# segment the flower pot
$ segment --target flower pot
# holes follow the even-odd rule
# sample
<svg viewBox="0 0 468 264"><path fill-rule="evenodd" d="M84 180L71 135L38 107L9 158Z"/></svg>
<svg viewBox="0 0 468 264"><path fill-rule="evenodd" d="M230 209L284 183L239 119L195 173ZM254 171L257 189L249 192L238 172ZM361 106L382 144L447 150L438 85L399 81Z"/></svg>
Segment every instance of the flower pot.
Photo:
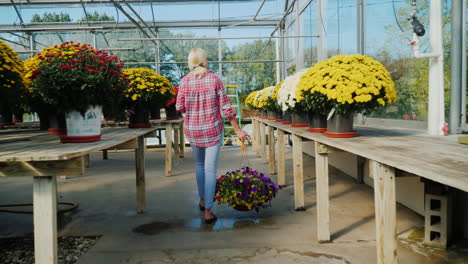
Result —
<svg viewBox="0 0 468 264"><path fill-rule="evenodd" d="M240 204L242 205L237 205L233 206L234 209L238 211L251 211L251 209L249 209L246 205Z"/></svg>
<svg viewBox="0 0 468 264"><path fill-rule="evenodd" d="M267 116L267 111L262 109L260 109L260 118L265 119L269 118Z"/></svg>
<svg viewBox="0 0 468 264"><path fill-rule="evenodd" d="M275 112L273 111L267 111L268 116L267 119L270 120L275 120L276 118Z"/></svg>
<svg viewBox="0 0 468 264"><path fill-rule="evenodd" d="M291 124L292 122L292 117L291 113L288 112L284 112L283 116L283 120L282 123L285 124Z"/></svg>
<svg viewBox="0 0 468 264"><path fill-rule="evenodd" d="M149 110L145 108L140 104L137 104L130 112L129 120L129 124L128 127L131 128L148 128L152 126L149 122Z"/></svg>
<svg viewBox="0 0 468 264"><path fill-rule="evenodd" d="M90 106L83 116L79 111L72 111L66 114L66 119L67 135L61 135L60 138L62 143L80 143L93 142L101 140L101 130L102 110L102 106Z"/></svg>
<svg viewBox="0 0 468 264"><path fill-rule="evenodd" d="M63 114L59 113L48 113L48 129L50 134L53 135L65 135L66 133L66 124L65 117Z"/></svg>
<svg viewBox="0 0 468 264"><path fill-rule="evenodd" d="M45 111L40 111L37 113L39 117L39 126L40 130L48 130L49 126L49 120L48 113Z"/></svg>
<svg viewBox="0 0 468 264"><path fill-rule="evenodd" d="M283 116L282 112L275 112L275 121L278 122L282 122L283 120Z"/></svg>
<svg viewBox="0 0 468 264"><path fill-rule="evenodd" d="M324 115L319 114L314 112L310 112L309 115L309 131L311 132L322 133L327 131L327 117Z"/></svg>
<svg viewBox="0 0 468 264"><path fill-rule="evenodd" d="M159 106L155 106L150 109L150 119L153 120L160 120L161 118L160 108Z"/></svg>
<svg viewBox="0 0 468 264"><path fill-rule="evenodd" d="M23 117L24 111L21 109L17 109L17 110L13 112L13 118L12 123L16 124L17 123L22 123L23 121Z"/></svg>
<svg viewBox="0 0 468 264"><path fill-rule="evenodd" d="M165 108L166 112L166 120L173 120L177 119L182 118L182 117L181 113L176 110L175 104L173 104Z"/></svg>
<svg viewBox="0 0 468 264"><path fill-rule="evenodd" d="M292 121L291 126L294 127L308 127L308 121L306 117L307 116L302 113L292 113Z"/></svg>
<svg viewBox="0 0 468 264"><path fill-rule="evenodd" d="M12 113L9 111L4 111L0 113L0 126L11 126L15 124L13 124Z"/></svg>
<svg viewBox="0 0 468 264"><path fill-rule="evenodd" d="M335 113L327 122L327 132L325 132L326 137L340 138L344 138L355 137L357 133L353 129L353 123L354 115L355 114L351 113L344 115Z"/></svg>

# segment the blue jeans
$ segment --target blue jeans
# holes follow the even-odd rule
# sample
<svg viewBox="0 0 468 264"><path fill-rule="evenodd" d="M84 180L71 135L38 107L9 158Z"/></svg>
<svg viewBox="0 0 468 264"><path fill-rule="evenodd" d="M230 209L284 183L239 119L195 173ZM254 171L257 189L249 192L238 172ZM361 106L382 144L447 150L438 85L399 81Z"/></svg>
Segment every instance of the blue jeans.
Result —
<svg viewBox="0 0 468 264"><path fill-rule="evenodd" d="M215 145L208 147L198 147L192 145L192 149L194 153L196 161L196 174L198 189L198 191L200 198L205 200L205 208L210 209L212 208L215 193L216 183L216 176L218 161L219 151L220 153L221 141Z"/></svg>

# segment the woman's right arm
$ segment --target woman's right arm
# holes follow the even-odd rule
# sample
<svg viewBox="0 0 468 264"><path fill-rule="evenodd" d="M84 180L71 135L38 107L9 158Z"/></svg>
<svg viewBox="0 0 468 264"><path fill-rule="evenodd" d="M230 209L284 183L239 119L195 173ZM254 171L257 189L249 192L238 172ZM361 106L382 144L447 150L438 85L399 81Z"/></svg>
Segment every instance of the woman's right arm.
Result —
<svg viewBox="0 0 468 264"><path fill-rule="evenodd" d="M185 89L185 85L183 80L182 79L179 85L179 88L176 100L176 110L182 113L184 113L186 112L185 105L185 94L184 96Z"/></svg>

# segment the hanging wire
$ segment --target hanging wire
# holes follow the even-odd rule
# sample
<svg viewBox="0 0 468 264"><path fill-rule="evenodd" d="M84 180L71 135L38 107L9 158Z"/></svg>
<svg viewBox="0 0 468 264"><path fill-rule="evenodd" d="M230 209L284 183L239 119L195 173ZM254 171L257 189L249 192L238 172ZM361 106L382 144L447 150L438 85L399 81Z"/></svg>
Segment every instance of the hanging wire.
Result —
<svg viewBox="0 0 468 264"><path fill-rule="evenodd" d="M398 19L396 12L395 4L395 0L392 0L393 11L394 17L395 20L399 28L402 32L405 32L401 26Z"/></svg>

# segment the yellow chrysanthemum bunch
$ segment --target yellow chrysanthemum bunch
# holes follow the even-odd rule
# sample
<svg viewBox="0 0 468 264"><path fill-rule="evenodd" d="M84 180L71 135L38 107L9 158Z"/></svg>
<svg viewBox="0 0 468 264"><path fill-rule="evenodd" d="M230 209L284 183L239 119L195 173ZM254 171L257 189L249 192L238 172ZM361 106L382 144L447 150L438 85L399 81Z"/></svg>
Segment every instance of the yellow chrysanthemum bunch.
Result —
<svg viewBox="0 0 468 264"><path fill-rule="evenodd" d="M24 70L22 61L17 57L17 53L12 49L4 42L0 41L0 102L2 102L6 105L13 107L13 104L17 103L21 94L22 94L24 86L24 76L23 74Z"/></svg>
<svg viewBox="0 0 468 264"><path fill-rule="evenodd" d="M261 90L259 93L260 94L257 99L257 108L265 110L269 110L270 106L270 102L268 100L269 96L270 97L274 90L275 86L271 86Z"/></svg>
<svg viewBox="0 0 468 264"><path fill-rule="evenodd" d="M246 106L250 109L256 109L256 106L255 99L259 91L257 91L259 90L251 92L246 98L245 101Z"/></svg>
<svg viewBox="0 0 468 264"><path fill-rule="evenodd" d="M165 77L147 68L133 68L131 69L126 69L123 71L129 82L128 89L124 92L124 96L131 102L135 102L137 101L147 105L156 104L163 106L173 97L175 96L175 90L171 82Z"/></svg>
<svg viewBox="0 0 468 264"><path fill-rule="evenodd" d="M282 111L280 106L278 103L278 92L282 85L284 81L281 81L276 85L270 93L270 95L267 100L268 100L268 110L274 111L276 112L280 112Z"/></svg>
<svg viewBox="0 0 468 264"><path fill-rule="evenodd" d="M360 112L374 109L396 101L396 93L393 82L389 73L383 65L370 57L358 54L353 55L338 55L318 63L306 71L298 84L297 97L296 101L300 102L304 100L307 106L313 111L318 109L333 108L339 113Z"/></svg>

